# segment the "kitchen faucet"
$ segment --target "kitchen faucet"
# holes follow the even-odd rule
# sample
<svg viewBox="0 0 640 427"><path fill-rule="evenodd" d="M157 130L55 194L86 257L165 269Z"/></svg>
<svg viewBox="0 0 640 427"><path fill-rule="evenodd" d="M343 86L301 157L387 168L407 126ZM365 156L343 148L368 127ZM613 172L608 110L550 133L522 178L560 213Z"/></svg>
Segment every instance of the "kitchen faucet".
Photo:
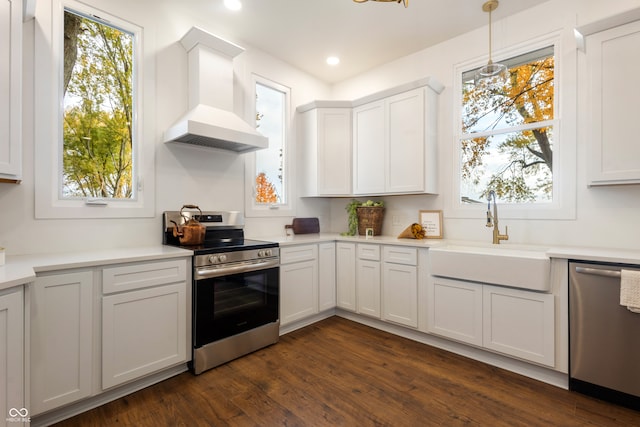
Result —
<svg viewBox="0 0 640 427"><path fill-rule="evenodd" d="M498 214L498 210L496 200L496 194L494 190L490 190L488 197L487 220L486 227L493 227L493 237L492 244L499 244L501 240L508 240L508 227L505 227L505 234L500 234L499 229ZM491 212L491 199L493 196L493 215Z"/></svg>

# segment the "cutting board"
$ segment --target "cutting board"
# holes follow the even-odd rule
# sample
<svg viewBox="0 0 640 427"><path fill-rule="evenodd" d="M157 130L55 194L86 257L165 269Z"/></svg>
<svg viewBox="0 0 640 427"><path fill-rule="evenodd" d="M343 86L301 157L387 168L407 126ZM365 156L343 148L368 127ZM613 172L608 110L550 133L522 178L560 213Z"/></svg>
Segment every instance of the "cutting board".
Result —
<svg viewBox="0 0 640 427"><path fill-rule="evenodd" d="M320 231L318 218L294 218L291 225L286 227L293 230L294 234L306 234L319 233Z"/></svg>

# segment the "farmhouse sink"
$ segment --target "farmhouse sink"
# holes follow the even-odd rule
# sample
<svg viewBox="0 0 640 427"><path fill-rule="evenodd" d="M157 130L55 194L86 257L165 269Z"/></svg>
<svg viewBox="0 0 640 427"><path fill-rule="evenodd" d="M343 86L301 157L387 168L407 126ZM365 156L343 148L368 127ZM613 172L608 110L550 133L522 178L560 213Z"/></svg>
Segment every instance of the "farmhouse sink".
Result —
<svg viewBox="0 0 640 427"><path fill-rule="evenodd" d="M465 244L448 244L444 246L430 248L429 253L432 275L479 282L527 289L535 291L546 292L550 290L550 261L546 253L548 248L537 246L501 244L499 245Z"/></svg>

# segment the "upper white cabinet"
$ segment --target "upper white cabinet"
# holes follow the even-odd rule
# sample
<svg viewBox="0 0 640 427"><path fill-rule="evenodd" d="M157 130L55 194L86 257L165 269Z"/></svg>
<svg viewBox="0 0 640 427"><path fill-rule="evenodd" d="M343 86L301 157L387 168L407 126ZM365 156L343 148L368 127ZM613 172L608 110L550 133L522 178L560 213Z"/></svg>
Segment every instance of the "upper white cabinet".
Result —
<svg viewBox="0 0 640 427"><path fill-rule="evenodd" d="M22 154L21 136L22 88L22 0L0 1L0 58L0 111L0 182L19 182L21 178Z"/></svg>
<svg viewBox="0 0 640 427"><path fill-rule="evenodd" d="M640 19L633 22L625 22L631 18L639 19L640 13L637 11L612 18L606 21L585 26L578 29L585 37L584 44L586 54L589 106L586 135L589 145L589 162L588 181L590 185L635 184L640 183L640 146L637 142L637 130L635 125L639 112L640 86L633 84L640 72Z"/></svg>
<svg viewBox="0 0 640 427"><path fill-rule="evenodd" d="M300 115L300 152L302 196L328 196L437 193L437 131L437 97L444 87L432 78L426 78L364 97L354 101L317 101L298 107Z"/></svg>
<svg viewBox="0 0 640 427"><path fill-rule="evenodd" d="M302 196L341 196L351 194L351 170L352 148L351 141L352 129L351 125L352 117L352 109L348 107L318 107L316 102L304 108L299 108L301 124L300 128L301 152L300 160L302 175L301 192Z"/></svg>
<svg viewBox="0 0 640 427"><path fill-rule="evenodd" d="M357 195L374 194L390 194L437 193L437 131L437 96L443 87L431 79L422 82L418 87L407 86L364 99L376 98L369 102L356 104L353 115L353 145L354 149L353 168L353 193Z"/></svg>

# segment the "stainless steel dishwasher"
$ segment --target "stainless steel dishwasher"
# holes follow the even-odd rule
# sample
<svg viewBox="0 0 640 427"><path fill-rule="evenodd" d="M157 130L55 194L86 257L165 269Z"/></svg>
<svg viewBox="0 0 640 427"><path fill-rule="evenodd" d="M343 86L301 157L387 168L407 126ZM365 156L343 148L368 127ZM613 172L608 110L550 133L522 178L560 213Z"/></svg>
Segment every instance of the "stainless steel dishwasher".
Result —
<svg viewBox="0 0 640 427"><path fill-rule="evenodd" d="M632 312L620 304L620 273L622 269L633 270L640 270L640 266L571 261L569 265L569 325L570 331L569 362L569 389L635 409L640 411L640 314Z"/></svg>

